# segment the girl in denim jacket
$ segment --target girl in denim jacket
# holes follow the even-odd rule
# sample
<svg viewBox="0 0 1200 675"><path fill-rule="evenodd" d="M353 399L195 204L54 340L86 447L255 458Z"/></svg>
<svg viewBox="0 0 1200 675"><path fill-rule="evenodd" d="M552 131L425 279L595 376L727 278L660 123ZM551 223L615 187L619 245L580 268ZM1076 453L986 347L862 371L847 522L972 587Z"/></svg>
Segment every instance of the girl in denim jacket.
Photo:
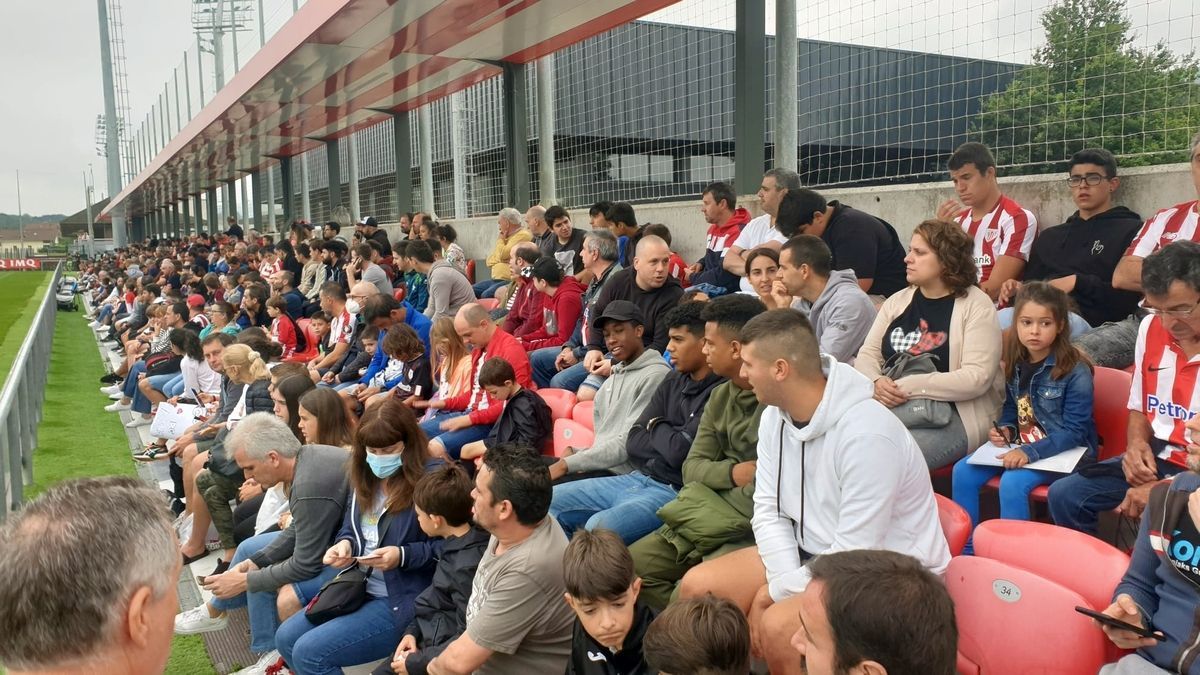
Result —
<svg viewBox="0 0 1200 675"><path fill-rule="evenodd" d="M979 491L993 476L1000 475L999 501L1001 518L1026 520L1030 519L1029 494L1036 486L1049 484L1064 474L1022 468L1028 464L1080 446L1088 448L1084 461L1094 456L1098 442L1093 415L1093 377L1091 364L1071 343L1069 316L1070 308L1067 294L1045 282L1028 282L1023 285L1015 301L1013 327L1006 339L1003 360L1006 382L1006 397L1000 419L989 435L990 444L1007 450L997 451L1004 467L969 464L966 457L956 464L953 473L953 499L970 514L973 525L979 521Z"/></svg>

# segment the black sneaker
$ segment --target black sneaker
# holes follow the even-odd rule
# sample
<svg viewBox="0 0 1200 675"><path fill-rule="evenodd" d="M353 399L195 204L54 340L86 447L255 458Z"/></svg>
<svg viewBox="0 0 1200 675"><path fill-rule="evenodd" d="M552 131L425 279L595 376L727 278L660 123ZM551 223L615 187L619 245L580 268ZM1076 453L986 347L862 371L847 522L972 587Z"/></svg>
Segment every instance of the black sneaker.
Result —
<svg viewBox="0 0 1200 675"><path fill-rule="evenodd" d="M114 384L121 380L121 377L115 373L110 373L100 378L100 382L104 384Z"/></svg>

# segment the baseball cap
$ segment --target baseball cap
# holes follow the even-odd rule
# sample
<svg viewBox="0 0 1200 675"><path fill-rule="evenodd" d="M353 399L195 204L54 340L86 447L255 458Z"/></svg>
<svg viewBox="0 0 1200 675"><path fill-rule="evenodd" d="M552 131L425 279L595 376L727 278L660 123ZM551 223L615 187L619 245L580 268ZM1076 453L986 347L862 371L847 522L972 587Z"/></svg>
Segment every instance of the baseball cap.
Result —
<svg viewBox="0 0 1200 675"><path fill-rule="evenodd" d="M203 296L199 294L190 294L187 299L187 305L194 307L202 307L206 304L205 300Z"/></svg>
<svg viewBox="0 0 1200 675"><path fill-rule="evenodd" d="M621 300L614 300L607 305L602 314L593 319L592 327L597 330L602 330L606 322L610 321L631 322L637 325L644 325L644 316L640 308L632 302Z"/></svg>
<svg viewBox="0 0 1200 675"><path fill-rule="evenodd" d="M377 227L377 222L375 218L370 216L366 216L360 220L358 224L364 226L368 226Z"/></svg>

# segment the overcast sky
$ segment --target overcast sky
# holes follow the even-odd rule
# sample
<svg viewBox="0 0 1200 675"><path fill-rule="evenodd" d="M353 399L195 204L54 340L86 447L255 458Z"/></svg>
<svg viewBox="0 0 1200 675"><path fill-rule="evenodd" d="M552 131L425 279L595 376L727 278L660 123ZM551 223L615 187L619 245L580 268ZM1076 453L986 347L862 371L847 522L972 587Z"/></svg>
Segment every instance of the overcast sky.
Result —
<svg viewBox="0 0 1200 675"><path fill-rule="evenodd" d="M103 111L96 3L92 0L5 0L0 3L0 23L6 33L0 43L0 91L6 100L0 107L0 212L16 213L16 170L20 170L22 208L28 214L71 213L83 208L83 172L92 164L99 194L106 194L105 159L95 154L95 116ZM1025 62L1043 38L1038 21L1049 0L800 0L799 37L1020 62ZM188 48L194 48L190 0L122 0L131 116L139 124ZM1191 0L1130 0L1130 15L1142 44L1163 39L1181 53L1200 47L1200 17ZM733 29L733 0L685 0L649 18L675 23ZM290 0L266 0L268 30L282 22L290 10ZM257 31L244 38L243 51L251 51L257 42ZM773 30L773 2L768 0L768 30Z"/></svg>

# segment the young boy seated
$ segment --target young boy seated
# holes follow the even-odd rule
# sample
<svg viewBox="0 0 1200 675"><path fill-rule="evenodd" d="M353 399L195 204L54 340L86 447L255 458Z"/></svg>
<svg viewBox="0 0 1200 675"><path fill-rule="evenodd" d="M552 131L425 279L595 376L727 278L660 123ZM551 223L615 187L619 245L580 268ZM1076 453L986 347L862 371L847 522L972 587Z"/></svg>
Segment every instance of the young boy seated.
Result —
<svg viewBox="0 0 1200 675"><path fill-rule="evenodd" d="M413 328L405 324L397 324L389 328L379 348L383 350L387 359L380 368L375 360L362 376L358 384L350 388L340 390L342 396L347 397L356 408L369 406L382 401L389 396L395 396L406 402L412 400L429 398L433 389L431 369L421 340Z"/></svg>
<svg viewBox="0 0 1200 675"><path fill-rule="evenodd" d="M565 600L577 615L573 630L572 650L566 673L570 675L640 675L654 671L648 670L643 654L643 639L655 616L654 610L638 601L641 583L635 572L632 556L619 536L610 529L578 530L565 550L563 562L563 578L566 589Z"/></svg>
<svg viewBox="0 0 1200 675"><path fill-rule="evenodd" d="M709 675L747 675L750 665L750 642L749 625L742 611L729 600L710 595L684 600L668 605L645 633L643 646L647 672L668 675L698 674Z"/></svg>
<svg viewBox="0 0 1200 675"><path fill-rule="evenodd" d="M378 347L378 330L369 326L364 328L359 339L361 348L354 357L334 366L322 374L321 383L330 386L339 391L355 387L362 378L368 371L373 357Z"/></svg>
<svg viewBox="0 0 1200 675"><path fill-rule="evenodd" d="M505 401L501 415L495 423L486 439L465 444L462 448L460 458L465 461L480 457L490 448L503 443L514 443L540 449L552 433L553 427L550 408L539 395L517 383L514 370L509 362L500 358L492 358L485 361L481 367L479 377L479 385L497 401Z"/></svg>
<svg viewBox="0 0 1200 675"><path fill-rule="evenodd" d="M406 629L392 662L380 664L371 675L390 675L394 673L425 675L428 664L465 630L465 614L476 569L488 544L490 535L471 523L473 482L458 464L446 464L425 474L415 485L413 500L420 527L427 536L444 538L431 585L418 596L414 603L414 619Z"/></svg>
<svg viewBox="0 0 1200 675"><path fill-rule="evenodd" d="M322 380L322 374L316 370L315 365L324 359L328 354L331 348L329 343L330 327L330 317L326 312L318 310L309 317L310 328L317 342L317 355L308 363L309 373L315 384Z"/></svg>

